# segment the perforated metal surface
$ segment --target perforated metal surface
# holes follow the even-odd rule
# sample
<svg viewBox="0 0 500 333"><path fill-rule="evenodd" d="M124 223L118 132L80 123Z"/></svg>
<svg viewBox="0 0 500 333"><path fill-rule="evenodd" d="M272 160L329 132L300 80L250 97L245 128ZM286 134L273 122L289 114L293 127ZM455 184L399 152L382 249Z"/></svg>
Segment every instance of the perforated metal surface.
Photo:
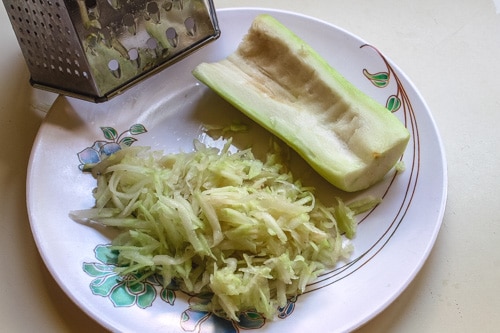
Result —
<svg viewBox="0 0 500 333"><path fill-rule="evenodd" d="M212 0L161 0L157 1L127 0L3 0L31 75L31 81L34 86L65 94L96 101L103 101L120 92L131 85L180 59L206 43L217 38L220 34Z"/></svg>

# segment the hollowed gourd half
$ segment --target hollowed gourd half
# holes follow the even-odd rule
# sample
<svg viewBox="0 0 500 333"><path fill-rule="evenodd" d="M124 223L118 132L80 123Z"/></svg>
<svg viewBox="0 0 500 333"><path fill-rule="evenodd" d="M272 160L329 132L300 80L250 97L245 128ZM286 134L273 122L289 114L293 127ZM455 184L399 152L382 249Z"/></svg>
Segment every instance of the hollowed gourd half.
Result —
<svg viewBox="0 0 500 333"><path fill-rule="evenodd" d="M365 189L381 180L402 156L410 137L409 132L394 114L350 83L305 42L269 14L258 15L235 52L219 62L199 64L193 71L193 75L245 114L281 139L302 156L319 174L336 187L351 192Z"/></svg>

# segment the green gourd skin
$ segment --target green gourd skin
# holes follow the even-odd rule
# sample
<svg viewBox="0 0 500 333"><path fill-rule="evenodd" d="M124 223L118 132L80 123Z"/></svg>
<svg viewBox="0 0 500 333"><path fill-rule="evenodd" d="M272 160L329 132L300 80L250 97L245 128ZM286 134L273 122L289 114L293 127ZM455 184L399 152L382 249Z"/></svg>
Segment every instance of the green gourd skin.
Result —
<svg viewBox="0 0 500 333"><path fill-rule="evenodd" d="M380 181L394 166L405 151L410 135L404 125L386 108L358 89L333 68L310 46L270 15L264 14L256 17L252 25L235 52L219 62L199 64L193 71L194 76L242 112L288 144L293 149L314 169L329 182L344 191L353 192L365 189Z"/></svg>

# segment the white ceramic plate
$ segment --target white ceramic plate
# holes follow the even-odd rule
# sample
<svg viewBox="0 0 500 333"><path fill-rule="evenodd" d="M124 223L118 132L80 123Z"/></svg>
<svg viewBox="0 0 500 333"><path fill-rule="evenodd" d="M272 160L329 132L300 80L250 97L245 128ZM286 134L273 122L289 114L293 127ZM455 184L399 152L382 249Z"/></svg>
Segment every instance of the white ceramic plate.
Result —
<svg viewBox="0 0 500 333"><path fill-rule="evenodd" d="M429 110L414 86L396 66L373 47L342 29L309 17L287 12L253 9L221 10L218 15L222 32L221 38L198 52L104 104L94 104L74 99L61 97L57 99L41 127L32 151L27 184L28 207L33 234L44 261L56 280L73 301L105 327L113 331L146 332L234 332L248 327L267 332L346 331L359 327L380 312L396 298L416 275L430 252L439 230L445 207L447 182L445 160L441 142ZM80 162L91 160L97 150L107 142L112 149L113 143L126 138L135 145L146 145L169 152L192 150L193 138L216 145L204 132L203 124L226 125L236 121L243 121L250 125L250 132L235 135L235 143L241 147L252 145L258 150L263 148L269 134L243 116L191 76L191 71L198 62L219 60L234 50L256 15L262 12L271 13L309 43L353 83L382 103L387 103L410 130L412 137L403 159L407 169L399 175L389 174L383 182L359 195L370 193L384 197L382 204L365 216L361 216L352 260L323 276L283 311L284 318L271 322L263 322L258 318L251 318L238 324L224 321L208 314L195 312L189 309L189 298L180 292L170 291L162 292L156 281L148 281L137 290L117 281L112 271L112 258L106 256L106 246L113 235L112 231L78 224L68 217L69 210L93 207L92 190L95 184L93 178L79 169ZM317 176L297 156L292 156L294 171L306 183L318 187L319 195L325 199L339 194L349 201L354 195L341 194Z"/></svg>

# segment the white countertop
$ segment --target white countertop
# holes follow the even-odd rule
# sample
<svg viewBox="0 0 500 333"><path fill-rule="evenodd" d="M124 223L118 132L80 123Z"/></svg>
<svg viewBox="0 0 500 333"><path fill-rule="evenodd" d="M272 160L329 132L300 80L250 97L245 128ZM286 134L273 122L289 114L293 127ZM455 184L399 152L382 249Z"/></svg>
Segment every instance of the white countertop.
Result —
<svg viewBox="0 0 500 333"><path fill-rule="evenodd" d="M443 141L447 157L449 182L447 207L440 233L429 258L415 279L394 303L357 332L494 332L500 329L500 249L500 203L498 169L500 165L500 132L494 127L500 123L500 16L493 0L366 1L313 0L307 1L215 0L217 8L249 6L275 8L298 12L335 24L359 36L381 50L405 72L415 84L431 109ZM32 144L40 124L56 95L31 88L28 81L29 74L6 13L1 5L0 14L1 35L0 80L0 140L3 152L0 156L0 184L2 188L0 236L0 323L2 332L99 332L104 330L75 305L58 286L42 262L30 231L25 198L26 169Z"/></svg>

